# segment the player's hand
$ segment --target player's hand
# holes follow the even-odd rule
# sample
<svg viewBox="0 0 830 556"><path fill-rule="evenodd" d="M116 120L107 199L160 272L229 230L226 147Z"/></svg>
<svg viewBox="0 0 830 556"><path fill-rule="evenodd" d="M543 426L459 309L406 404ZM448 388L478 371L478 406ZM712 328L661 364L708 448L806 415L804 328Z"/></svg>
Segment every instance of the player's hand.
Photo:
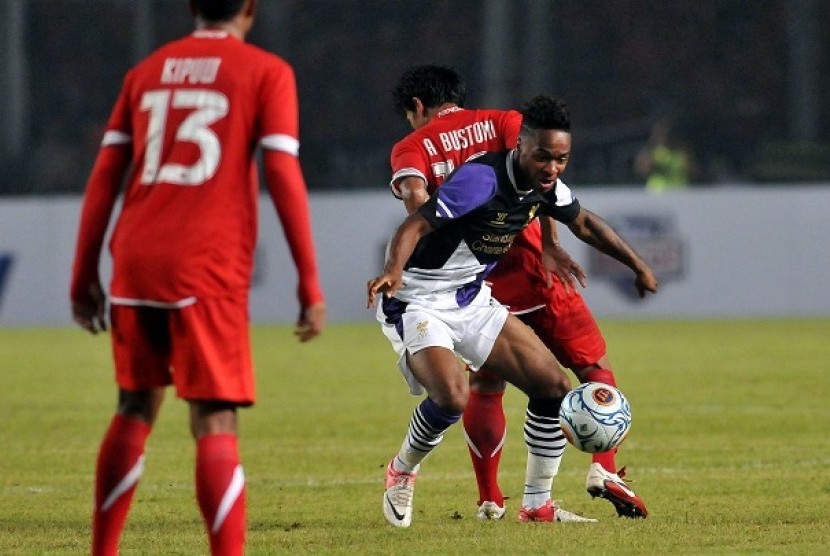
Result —
<svg viewBox="0 0 830 556"><path fill-rule="evenodd" d="M659 285L657 280L650 268L647 268L637 273L635 279L635 287L637 290L640 298L644 298L647 292L657 293Z"/></svg>
<svg viewBox="0 0 830 556"><path fill-rule="evenodd" d="M99 282L96 280L90 284L88 289L89 297L87 300L72 302L72 309L73 319L79 326L93 334L107 330L107 324L105 316L106 306L106 297Z"/></svg>
<svg viewBox="0 0 830 556"><path fill-rule="evenodd" d="M552 287L552 275L557 277L564 286L566 293L577 290L574 278L583 288L587 287L587 275L579 264L571 258L570 254L564 249L557 245L556 247L543 249L541 258L543 266L547 271L546 276L547 286Z"/></svg>
<svg viewBox="0 0 830 556"><path fill-rule="evenodd" d="M294 333L301 342L306 342L316 337L322 332L325 325L325 317L326 311L324 302L320 302L301 309L296 325Z"/></svg>
<svg viewBox="0 0 830 556"><path fill-rule="evenodd" d="M389 273L385 273L368 281L367 286L367 308L371 308L375 307L375 302L376 296L380 293L384 293L388 297L392 297L402 286L402 279L400 275L396 275Z"/></svg>

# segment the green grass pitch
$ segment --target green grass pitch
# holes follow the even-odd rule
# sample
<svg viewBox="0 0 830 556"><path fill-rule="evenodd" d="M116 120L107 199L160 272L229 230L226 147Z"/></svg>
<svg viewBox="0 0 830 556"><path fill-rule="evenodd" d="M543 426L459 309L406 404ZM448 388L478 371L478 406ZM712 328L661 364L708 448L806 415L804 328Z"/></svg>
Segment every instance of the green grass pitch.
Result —
<svg viewBox="0 0 830 556"><path fill-rule="evenodd" d="M830 320L601 321L620 387L633 405L633 427L618 456L652 514L644 521L618 519L609 503L586 495L583 484L590 457L569 447L553 488L563 507L600 519L597 524L519 524L515 519L523 484L525 455L521 432L525 397L512 387L507 393L508 439L502 460L501 483L509 498L507 519L499 522L477 522L475 515L477 493L460 425L455 426L422 467L416 494L413 526L403 531L387 525L380 510L384 466L400 445L416 398L409 395L394 366L394 353L375 324L331 325L319 340L300 346L287 326L258 326L252 329L259 390L258 405L241 412L241 450L248 483L248 554L684 554L821 554L830 548ZM69 329L0 329L0 398L4 423L0 427L0 554L87 554L94 464L99 441L115 406L108 338ZM207 545L193 490L193 444L188 434L186 405L170 394L148 445L147 464L122 541L122 554L207 554Z"/></svg>

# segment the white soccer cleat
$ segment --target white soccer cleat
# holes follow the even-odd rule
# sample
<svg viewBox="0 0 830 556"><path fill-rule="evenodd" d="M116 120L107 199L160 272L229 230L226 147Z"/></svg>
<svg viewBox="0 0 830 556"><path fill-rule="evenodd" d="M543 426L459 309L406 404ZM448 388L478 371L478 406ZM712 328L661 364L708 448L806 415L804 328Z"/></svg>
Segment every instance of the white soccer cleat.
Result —
<svg viewBox="0 0 830 556"><path fill-rule="evenodd" d="M634 493L622 479L625 474L625 468L620 469L617 473L608 472L598 463L591 463L586 481L586 489L592 497L603 497L612 503L620 517L637 518L647 518L648 512L642 499Z"/></svg>
<svg viewBox="0 0 830 556"><path fill-rule="evenodd" d="M506 510L504 506L499 506L496 502L490 501L484 501L479 507L476 515L479 520L498 520L503 518Z"/></svg>
<svg viewBox="0 0 830 556"><path fill-rule="evenodd" d="M412 515L415 482L417 477L417 473L409 473L395 470L391 460L386 469L386 488L383 499L383 507L384 515L389 523L397 527L410 527Z"/></svg>
<svg viewBox="0 0 830 556"><path fill-rule="evenodd" d="M558 522L595 523L599 520L592 518L590 518L571 512L560 507L554 502L554 521Z"/></svg>
<svg viewBox="0 0 830 556"><path fill-rule="evenodd" d="M593 523L598 521L597 519L589 518L582 516L559 507L554 501L548 499L545 505L538 508L532 508L522 507L518 515L518 520L522 522L561 522L563 523L570 522Z"/></svg>

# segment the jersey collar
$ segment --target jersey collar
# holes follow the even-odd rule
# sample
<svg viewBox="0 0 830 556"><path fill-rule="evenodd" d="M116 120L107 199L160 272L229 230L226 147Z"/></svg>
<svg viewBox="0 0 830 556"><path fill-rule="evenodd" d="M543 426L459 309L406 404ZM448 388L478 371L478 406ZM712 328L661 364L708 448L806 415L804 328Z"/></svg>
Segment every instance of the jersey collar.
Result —
<svg viewBox="0 0 830 556"><path fill-rule="evenodd" d="M464 109L458 106L454 106L443 109L436 114L436 117L441 117L449 114L452 113L464 110Z"/></svg>
<svg viewBox="0 0 830 556"><path fill-rule="evenodd" d="M230 34L226 31L213 29L201 29L193 32L192 36L196 38L209 39L223 39L227 38Z"/></svg>
<svg viewBox="0 0 830 556"><path fill-rule="evenodd" d="M517 157L517 149L514 148L510 150L506 159L506 168L508 176L515 191L520 198L522 198L533 192L533 189L527 190L522 190L518 189L514 168L515 168L514 163Z"/></svg>

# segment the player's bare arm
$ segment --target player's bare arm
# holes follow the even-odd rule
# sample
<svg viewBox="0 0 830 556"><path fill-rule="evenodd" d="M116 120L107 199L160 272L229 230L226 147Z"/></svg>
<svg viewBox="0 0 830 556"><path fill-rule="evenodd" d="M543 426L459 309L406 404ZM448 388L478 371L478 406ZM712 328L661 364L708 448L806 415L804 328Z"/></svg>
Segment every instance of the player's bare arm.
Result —
<svg viewBox="0 0 830 556"><path fill-rule="evenodd" d="M583 288L587 287L587 277L581 266L573 260L568 252L559 243L556 221L552 218L541 215L540 220L542 235L542 247L541 260L546 270L559 278L567 293L575 289L574 277ZM550 275L547 275L547 286L552 286Z"/></svg>
<svg viewBox="0 0 830 556"><path fill-rule="evenodd" d="M402 201L403 201L408 214L412 214L422 205L426 202L429 197L427 190L427 184L422 178L415 176L406 176L400 180L398 184Z"/></svg>
<svg viewBox="0 0 830 556"><path fill-rule="evenodd" d="M651 269L633 248L621 237L598 215L582 207L579 214L568 226L574 235L584 242L594 247L604 253L618 260L630 268L635 274L635 286L641 298L649 291L656 294L658 287L658 282Z"/></svg>
<svg viewBox="0 0 830 556"><path fill-rule="evenodd" d="M375 297L380 293L384 293L388 297L392 297L402 286L402 274L405 263L412 254L419 240L433 229L430 224L421 214L416 212L408 216L394 234L389 246L383 272L381 275L369 280L367 286L367 308L375 307Z"/></svg>

